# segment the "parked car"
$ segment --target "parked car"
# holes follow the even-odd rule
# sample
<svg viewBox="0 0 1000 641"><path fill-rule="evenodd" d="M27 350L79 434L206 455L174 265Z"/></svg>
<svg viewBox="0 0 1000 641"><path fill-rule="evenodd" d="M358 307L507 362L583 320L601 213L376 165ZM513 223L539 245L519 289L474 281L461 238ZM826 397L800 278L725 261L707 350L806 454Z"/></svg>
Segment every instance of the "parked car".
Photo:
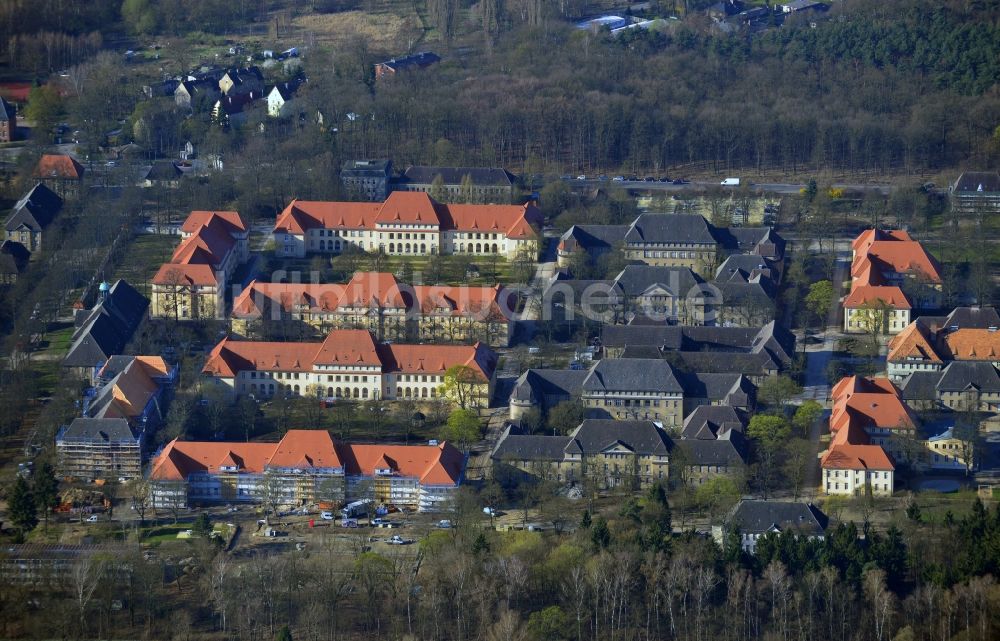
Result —
<svg viewBox="0 0 1000 641"><path fill-rule="evenodd" d="M498 509L491 507L483 507L483 513L492 517L496 517L502 514Z"/></svg>
<svg viewBox="0 0 1000 641"><path fill-rule="evenodd" d="M370 524L374 527L381 526L387 523L386 519L376 517L371 519Z"/></svg>
<svg viewBox="0 0 1000 641"><path fill-rule="evenodd" d="M615 176L613 179L613 181L617 182L621 182L625 181L625 177L620 175L619 176Z"/></svg>
<svg viewBox="0 0 1000 641"><path fill-rule="evenodd" d="M405 539L398 535L392 535L386 542L387 544L392 545L406 545L412 543L412 539Z"/></svg>
<svg viewBox="0 0 1000 641"><path fill-rule="evenodd" d="M358 528L359 526L357 519L351 518L344 518L342 521L342 527L351 528Z"/></svg>
<svg viewBox="0 0 1000 641"><path fill-rule="evenodd" d="M582 175L582 174L576 177L577 180L585 180L587 179L586 175Z"/></svg>
<svg viewBox="0 0 1000 641"><path fill-rule="evenodd" d="M323 520L333 521L335 517L331 511L323 511L320 516L321 516L322 521Z"/></svg>
<svg viewBox="0 0 1000 641"><path fill-rule="evenodd" d="M444 519L437 522L436 527L443 529L449 529L452 527L452 523L449 519Z"/></svg>
<svg viewBox="0 0 1000 641"><path fill-rule="evenodd" d="M85 521L88 523L97 523L99 520L99 516L95 514L88 517Z"/></svg>

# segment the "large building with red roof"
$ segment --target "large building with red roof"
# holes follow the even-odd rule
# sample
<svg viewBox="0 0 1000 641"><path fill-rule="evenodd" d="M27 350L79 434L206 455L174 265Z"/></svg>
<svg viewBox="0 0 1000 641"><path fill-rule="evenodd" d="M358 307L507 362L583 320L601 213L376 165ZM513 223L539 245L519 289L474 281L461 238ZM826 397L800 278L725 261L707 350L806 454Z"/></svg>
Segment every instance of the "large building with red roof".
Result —
<svg viewBox="0 0 1000 641"><path fill-rule="evenodd" d="M498 255L511 259L523 252L537 254L543 216L534 205L474 205L437 203L426 192L392 192L382 203L360 202L292 201L279 215L273 230L276 254L283 257L302 257L309 253L337 254L352 249L403 256L424 256L436 254L457 254L481 256Z"/></svg>
<svg viewBox="0 0 1000 641"><path fill-rule="evenodd" d="M248 226L237 211L192 211L180 228L182 240L175 250L170 261L161 266L152 281L152 316L177 320L221 318L225 312L225 294L226 286L238 266L246 262L249 254L248 241Z"/></svg>
<svg viewBox="0 0 1000 641"><path fill-rule="evenodd" d="M64 198L68 195L77 194L86 169L75 159L67 154L42 154L33 172L32 177L44 183L54 191Z"/></svg>
<svg viewBox="0 0 1000 641"><path fill-rule="evenodd" d="M428 285L412 285L399 282L392 273L358 272L345 284L279 283L252 281L234 301L232 315L233 331L246 337L266 330L268 323L300 321L324 333L333 329L357 328L370 330L383 339L397 341L414 340L439 342L480 340L492 345L507 346L512 336L514 294L500 287Z"/></svg>
<svg viewBox="0 0 1000 641"><path fill-rule="evenodd" d="M442 390L448 369L458 366L463 374L464 391L469 392L473 404L488 405L495 383L497 354L481 342L471 345L395 344L377 342L369 330L332 330L323 342L266 342L223 339L210 353L201 373L231 395L252 395L256 398L269 398L278 394L335 399L369 400L440 399L448 397Z"/></svg>
<svg viewBox="0 0 1000 641"><path fill-rule="evenodd" d="M897 334L910 323L912 310L940 307L942 283L941 269L938 261L905 231L870 229L861 233L852 243L851 289L843 301L845 332L854 333L870 332L874 323L880 333Z"/></svg>
<svg viewBox="0 0 1000 641"><path fill-rule="evenodd" d="M823 491L828 494L859 495L869 492L874 495L887 496L893 493L895 465L887 449L902 454L899 439L914 436L917 424L916 418L900 397L899 391L889 379L851 376L843 379L832 389L833 407L829 424L832 437L830 446L821 459Z"/></svg>
<svg viewBox="0 0 1000 641"><path fill-rule="evenodd" d="M283 507L301 506L321 501L340 502L369 498L376 502L425 511L446 510L451 497L464 478L466 457L448 442L422 445L351 444L335 441L326 430L289 430L278 443L208 442L170 441L151 463L149 476L155 507L185 506L196 503L268 502Z"/></svg>

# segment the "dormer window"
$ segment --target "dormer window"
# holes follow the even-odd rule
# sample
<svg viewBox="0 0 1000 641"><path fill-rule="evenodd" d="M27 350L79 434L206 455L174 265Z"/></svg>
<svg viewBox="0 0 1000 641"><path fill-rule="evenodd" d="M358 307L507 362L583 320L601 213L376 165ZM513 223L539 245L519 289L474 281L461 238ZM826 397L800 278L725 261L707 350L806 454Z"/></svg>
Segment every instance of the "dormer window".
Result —
<svg viewBox="0 0 1000 641"><path fill-rule="evenodd" d="M220 466L221 471L228 472L236 472L238 471L238 467L234 465L222 465L224 466Z"/></svg>
<svg viewBox="0 0 1000 641"><path fill-rule="evenodd" d="M387 476L392 475L392 468L375 468L374 472L375 476Z"/></svg>

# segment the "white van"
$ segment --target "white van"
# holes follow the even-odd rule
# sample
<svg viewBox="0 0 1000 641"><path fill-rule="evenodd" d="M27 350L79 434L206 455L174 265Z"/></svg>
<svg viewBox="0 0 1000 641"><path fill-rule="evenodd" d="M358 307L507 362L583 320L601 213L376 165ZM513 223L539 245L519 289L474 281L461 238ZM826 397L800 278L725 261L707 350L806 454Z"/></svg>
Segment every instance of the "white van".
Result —
<svg viewBox="0 0 1000 641"><path fill-rule="evenodd" d="M741 181L740 178L734 178L726 178L719 183L723 186L739 186Z"/></svg>

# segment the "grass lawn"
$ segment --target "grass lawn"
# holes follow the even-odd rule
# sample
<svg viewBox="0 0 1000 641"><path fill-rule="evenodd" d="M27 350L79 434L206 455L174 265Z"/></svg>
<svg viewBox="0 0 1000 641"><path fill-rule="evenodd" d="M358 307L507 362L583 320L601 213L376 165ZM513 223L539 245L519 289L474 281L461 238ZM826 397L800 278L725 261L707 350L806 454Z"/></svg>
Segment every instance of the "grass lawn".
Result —
<svg viewBox="0 0 1000 641"><path fill-rule="evenodd" d="M144 284L149 282L161 265L169 259L180 240L180 236L168 235L146 234L135 237L127 251L127 255L115 272L112 282L120 278L125 280L141 289Z"/></svg>
<svg viewBox="0 0 1000 641"><path fill-rule="evenodd" d="M191 529L191 524L184 524L157 526L145 529L142 533L142 542L145 544L158 545L165 542L172 542L180 540L177 536L178 533L186 530Z"/></svg>

